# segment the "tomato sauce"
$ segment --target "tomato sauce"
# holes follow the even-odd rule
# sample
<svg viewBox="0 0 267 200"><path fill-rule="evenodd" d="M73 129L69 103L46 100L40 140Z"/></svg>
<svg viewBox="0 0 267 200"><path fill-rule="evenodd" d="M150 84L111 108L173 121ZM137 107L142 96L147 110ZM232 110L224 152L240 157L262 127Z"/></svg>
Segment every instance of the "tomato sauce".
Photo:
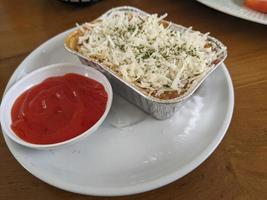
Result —
<svg viewBox="0 0 267 200"><path fill-rule="evenodd" d="M11 128L19 137L28 142L36 144L51 144L65 141L79 135L94 125L102 116L105 110L108 96L102 84L89 78L76 74L71 73L61 76L48 78L39 84L29 89L17 98L12 108L11 115L12 121Z"/></svg>

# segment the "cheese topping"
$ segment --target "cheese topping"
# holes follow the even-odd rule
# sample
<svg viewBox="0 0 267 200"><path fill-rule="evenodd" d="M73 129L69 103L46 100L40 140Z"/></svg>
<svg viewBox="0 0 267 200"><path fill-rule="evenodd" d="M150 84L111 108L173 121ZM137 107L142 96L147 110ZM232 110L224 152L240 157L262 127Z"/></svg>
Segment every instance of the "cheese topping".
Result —
<svg viewBox="0 0 267 200"><path fill-rule="evenodd" d="M207 38L208 34L202 34L189 28L184 31L179 31L173 28L170 22L167 27L163 25L162 20L168 15L159 16L155 14L147 16L142 16L132 13L119 11L112 13L100 21L92 23L86 23L79 27L83 34L79 38L78 43L80 47L79 52L88 57L96 59L100 62L108 64L113 70L121 75L123 79L136 85L144 89L150 94L158 96L165 92L172 91L177 91L178 95L183 93L185 89L191 85L196 79L207 71L216 57L216 51L214 53L212 44L207 42Z"/></svg>

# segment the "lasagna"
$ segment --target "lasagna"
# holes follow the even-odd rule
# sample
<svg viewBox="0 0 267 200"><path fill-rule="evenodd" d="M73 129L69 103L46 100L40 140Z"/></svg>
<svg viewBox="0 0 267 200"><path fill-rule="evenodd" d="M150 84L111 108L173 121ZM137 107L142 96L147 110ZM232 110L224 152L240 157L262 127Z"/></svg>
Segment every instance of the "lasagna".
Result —
<svg viewBox="0 0 267 200"><path fill-rule="evenodd" d="M213 43L208 42L208 33L203 34L190 28L181 31L170 22L163 20L168 15L158 16L156 13L148 16L143 16L130 12L116 11L103 18L78 26L79 35L77 39L77 45L76 50L82 55L105 65L123 79L141 90L145 93L159 99L172 99L181 95L199 78L204 75L213 64L216 59L217 53Z"/></svg>

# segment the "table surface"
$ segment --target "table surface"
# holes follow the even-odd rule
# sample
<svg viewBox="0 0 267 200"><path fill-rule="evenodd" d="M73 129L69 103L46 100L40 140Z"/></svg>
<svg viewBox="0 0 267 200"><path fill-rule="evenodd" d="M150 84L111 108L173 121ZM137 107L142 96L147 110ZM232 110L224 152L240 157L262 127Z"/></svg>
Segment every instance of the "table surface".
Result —
<svg viewBox="0 0 267 200"><path fill-rule="evenodd" d="M16 0L10 1L0 0L0 96L2 96L5 87L11 75L23 59L34 49L49 38L74 26L76 22L80 23L94 19L109 8L121 5L131 5L142 9L150 13L168 13L168 20L187 26L191 26L202 32L210 32L228 46L229 54L226 63L234 83L235 97L235 104L234 115L227 134L217 149L207 160L191 173L172 183L159 189L137 195L121 197L114 197L114 199L222 199L267 199L267 36L267 26L246 21L216 11L193 0L184 1L166 0L151 1L147 0L129 0L125 1L117 0L104 0L89 6L77 6L64 3L54 0L30 0L22 1ZM101 197L88 197L60 190L49 185L32 176L16 161L8 149L2 136L0 136L0 199L51 199L75 200L80 199L101 199Z"/></svg>

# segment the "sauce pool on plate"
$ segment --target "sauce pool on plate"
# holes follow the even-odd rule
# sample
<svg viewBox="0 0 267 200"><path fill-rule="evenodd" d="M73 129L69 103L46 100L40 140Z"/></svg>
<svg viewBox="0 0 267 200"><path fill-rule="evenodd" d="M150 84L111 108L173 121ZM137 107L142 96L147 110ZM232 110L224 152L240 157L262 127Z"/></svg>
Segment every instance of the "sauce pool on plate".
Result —
<svg viewBox="0 0 267 200"><path fill-rule="evenodd" d="M12 122L11 127L17 136L30 143L37 144L52 144L65 141L80 135L94 125L101 117L105 111L108 96L102 84L92 79L74 73L70 73L63 76L51 77L25 91L23 94L18 97L13 105L11 113Z"/></svg>

